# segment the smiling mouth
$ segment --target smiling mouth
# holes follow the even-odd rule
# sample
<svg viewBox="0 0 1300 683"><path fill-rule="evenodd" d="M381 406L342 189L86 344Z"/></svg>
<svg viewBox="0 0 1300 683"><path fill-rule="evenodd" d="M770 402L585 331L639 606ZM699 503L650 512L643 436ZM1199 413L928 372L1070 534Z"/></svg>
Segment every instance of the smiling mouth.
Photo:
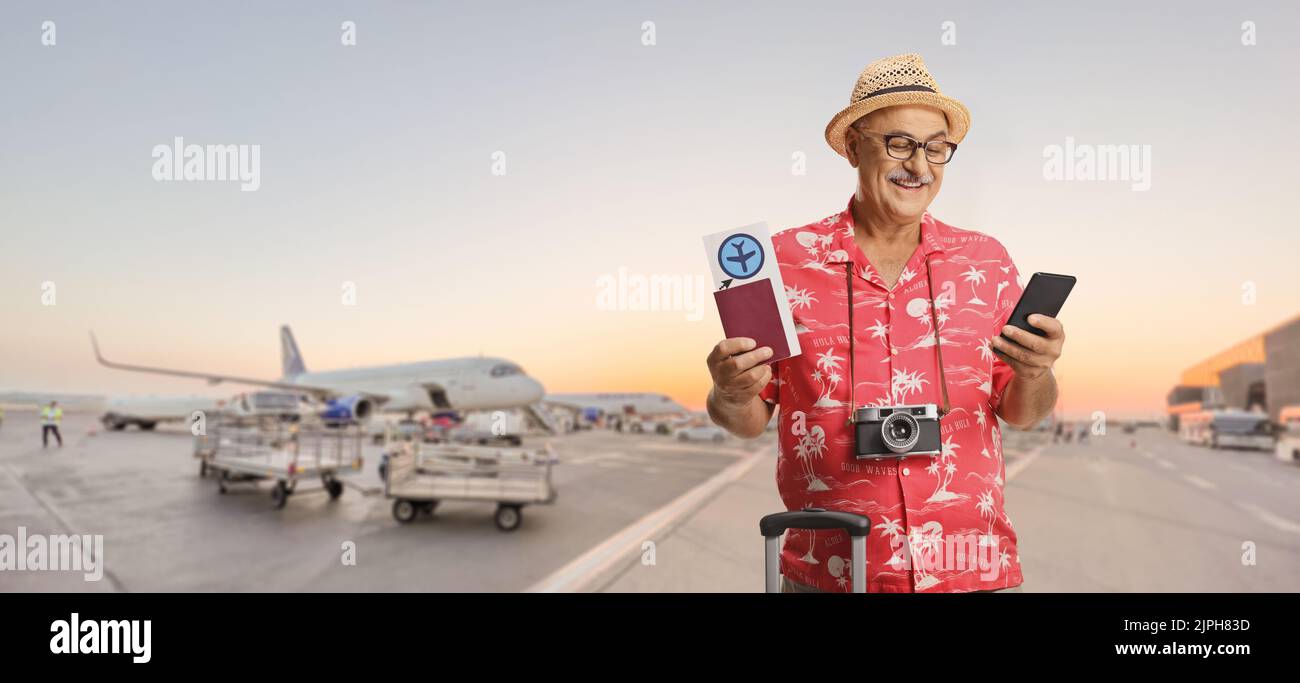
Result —
<svg viewBox="0 0 1300 683"><path fill-rule="evenodd" d="M915 192L921 190L924 186L924 184L919 182L911 182L899 180L890 180L890 182L904 191Z"/></svg>

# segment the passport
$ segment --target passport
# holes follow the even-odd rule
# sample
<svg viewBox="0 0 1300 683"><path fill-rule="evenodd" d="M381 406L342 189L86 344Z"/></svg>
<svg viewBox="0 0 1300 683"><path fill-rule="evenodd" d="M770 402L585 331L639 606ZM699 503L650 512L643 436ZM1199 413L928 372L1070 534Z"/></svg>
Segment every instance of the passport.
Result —
<svg viewBox="0 0 1300 683"><path fill-rule="evenodd" d="M749 337L757 342L756 348L767 346L772 348L773 354L768 363L793 356L787 342L787 334L782 321L782 316L770 278L763 278L750 283L735 285L713 292L726 338Z"/></svg>

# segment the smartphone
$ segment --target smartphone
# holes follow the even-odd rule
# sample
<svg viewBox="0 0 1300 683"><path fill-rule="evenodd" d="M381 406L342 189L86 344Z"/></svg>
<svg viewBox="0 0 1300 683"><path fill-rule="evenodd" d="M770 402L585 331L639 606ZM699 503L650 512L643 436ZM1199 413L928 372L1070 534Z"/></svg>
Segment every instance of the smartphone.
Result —
<svg viewBox="0 0 1300 683"><path fill-rule="evenodd" d="M1032 276L1006 324L1028 331L1039 336L1046 336L1043 331L1030 325L1027 319L1030 314L1039 314L1056 318L1076 281L1075 276L1039 272L1035 272ZM1003 333L1003 339L1015 343Z"/></svg>

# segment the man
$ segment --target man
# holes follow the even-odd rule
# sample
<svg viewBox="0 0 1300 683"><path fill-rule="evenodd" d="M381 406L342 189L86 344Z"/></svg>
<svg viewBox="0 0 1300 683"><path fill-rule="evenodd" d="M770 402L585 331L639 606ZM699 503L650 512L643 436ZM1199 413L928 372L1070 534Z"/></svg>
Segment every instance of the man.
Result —
<svg viewBox="0 0 1300 683"><path fill-rule="evenodd" d="M51 432L55 436L59 448L63 446L59 427L62 416L62 409L58 406L57 401L52 401L41 410L42 424L42 442L43 448L48 447L48 439Z"/></svg>
<svg viewBox="0 0 1300 683"><path fill-rule="evenodd" d="M741 337L718 343L707 359L714 383L707 405L714 422L743 438L761 434L776 405L780 404L777 485L788 510L819 507L868 515L874 526L867 544L867 585L870 592L960 592L1006 590L1022 583L1015 533L1003 509L1004 468L997 417L1020 429L1030 428L1051 412L1058 393L1052 369L1062 350L1064 330L1055 319L1033 314L1028 321L1048 335L1039 337L1005 325L1022 290L1016 266L997 239L944 224L925 211L940 190L945 168L969 128L970 114L962 103L942 94L919 55L907 54L875 61L862 72L847 106L826 127L826 142L857 171L857 188L846 210L818 222L776 233L773 241L803 354L767 365L772 350ZM941 403L946 391L951 410L940 419L941 454L859 459L855 455L852 407ZM785 591L846 591L851 584L850 539L843 532L790 530L780 559ZM850 292L854 318L850 330ZM1002 332L1019 344L1004 342Z"/></svg>

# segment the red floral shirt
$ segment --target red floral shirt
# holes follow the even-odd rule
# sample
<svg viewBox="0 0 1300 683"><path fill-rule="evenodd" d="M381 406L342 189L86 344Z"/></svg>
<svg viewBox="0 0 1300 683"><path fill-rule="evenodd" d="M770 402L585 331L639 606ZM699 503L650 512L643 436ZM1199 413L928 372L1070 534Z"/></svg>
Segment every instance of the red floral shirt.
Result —
<svg viewBox="0 0 1300 683"><path fill-rule="evenodd" d="M924 214L920 242L892 290L885 285L855 241L853 215L848 209L819 222L775 233L773 243L803 354L774 363L774 379L760 394L765 401L779 404L779 455L775 480L788 510L816 507L866 514L874 524L867 546L869 592L962 592L1010 587L1022 583L1015 533L1003 509L1004 465L995 410L1014 372L992 352L990 341L1006 322L1022 290L1017 269L1002 244L988 235L947 225ZM926 274L926 256L930 259L938 325L951 410L941 421L942 455L858 460L854 455L848 364L847 268L852 268L853 284L856 403L858 407L927 403L942 405ZM847 591L851 585L850 538L840 531L791 530L787 535L780 564L785 577L829 591Z"/></svg>

